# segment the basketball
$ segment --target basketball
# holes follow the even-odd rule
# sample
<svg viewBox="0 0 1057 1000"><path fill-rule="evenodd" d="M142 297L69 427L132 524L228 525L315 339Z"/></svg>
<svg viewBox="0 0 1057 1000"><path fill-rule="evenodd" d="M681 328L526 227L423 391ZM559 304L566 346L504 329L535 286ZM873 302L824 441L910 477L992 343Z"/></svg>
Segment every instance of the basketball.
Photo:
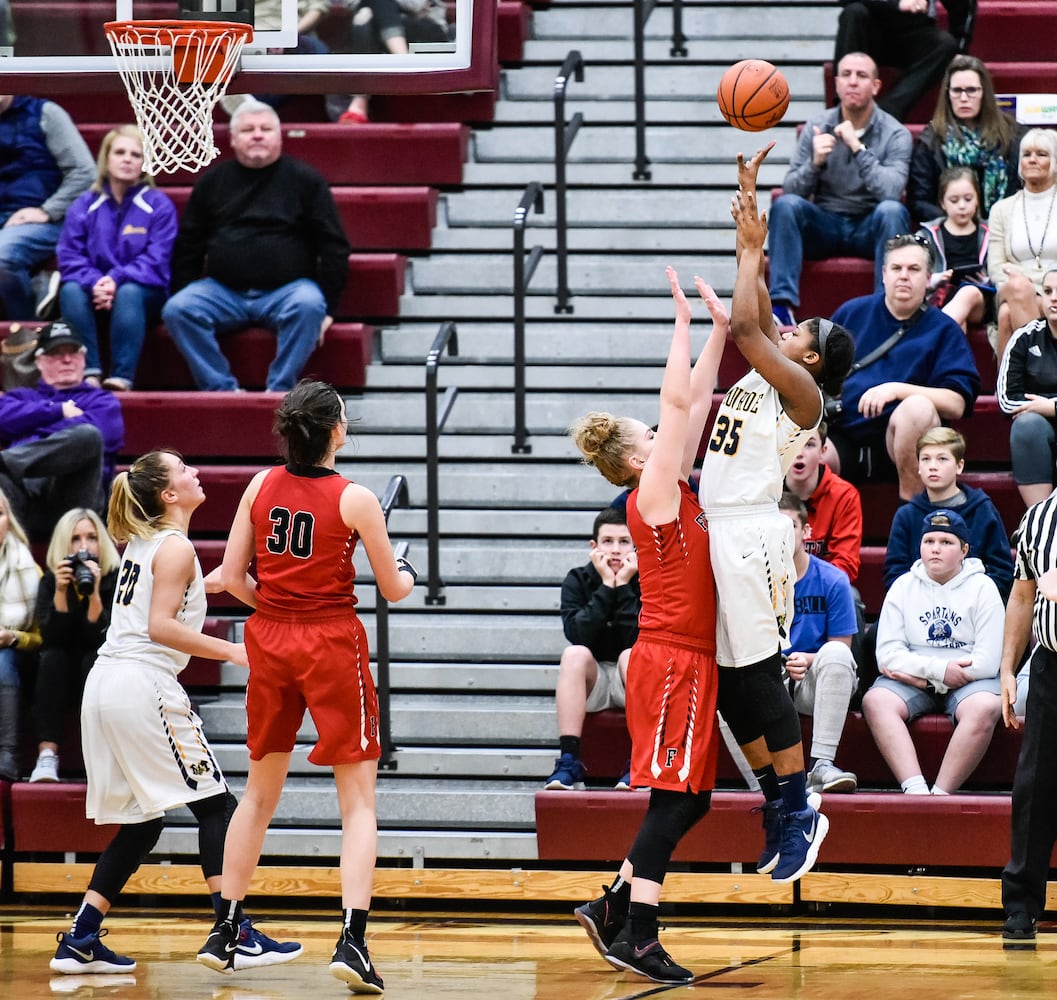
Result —
<svg viewBox="0 0 1057 1000"><path fill-rule="evenodd" d="M725 72L719 84L717 95L717 101L721 114L728 123L741 130L751 132L763 131L777 124L785 114L790 100L789 86L784 76L771 62L755 59L748 59L736 63Z"/></svg>

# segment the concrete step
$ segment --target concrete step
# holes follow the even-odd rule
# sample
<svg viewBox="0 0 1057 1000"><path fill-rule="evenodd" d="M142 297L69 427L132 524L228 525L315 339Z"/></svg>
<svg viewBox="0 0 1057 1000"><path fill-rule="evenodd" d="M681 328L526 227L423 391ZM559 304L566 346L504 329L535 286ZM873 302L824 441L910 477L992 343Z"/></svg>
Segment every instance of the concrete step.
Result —
<svg viewBox="0 0 1057 1000"><path fill-rule="evenodd" d="M725 123L713 98L720 75L718 71L710 89L688 77L680 83L689 93L667 93L652 90L648 81L645 117L648 135L651 126L685 125L689 123L718 126ZM566 101L566 113L569 119L579 112L588 124L604 123L631 124L636 120L632 86L621 83L609 99L587 99L576 93ZM553 103L548 90L537 92L533 89L539 85L535 80L531 86L525 85L514 98L501 101L497 106L494 124L499 125L553 123ZM813 72L819 77L818 84L807 92L795 91L784 119L794 124L804 121L825 108L821 74L816 67ZM746 145L750 151L757 149L759 136L747 134Z"/></svg>
<svg viewBox="0 0 1057 1000"><path fill-rule="evenodd" d="M619 38L594 38L583 35L537 34L556 30L545 21L550 12L538 11L534 18L536 37L525 43L523 64L538 63L553 65L556 73L570 50L579 51L583 57L586 74L592 72L595 64L628 62L632 57L633 43L631 35ZM645 41L644 54L648 64L690 60L715 63L726 66L742 59L759 58L762 50L760 37L742 38L698 35L689 39L687 56L671 57L671 32L657 34L652 22L660 12L659 8L647 23L648 36ZM783 70L790 64L803 63L818 65L833 58L836 23L834 18L830 29L823 26L820 37L805 37L794 40L782 39L780 54L772 58ZM578 86L578 81L569 81L570 92Z"/></svg>
<svg viewBox="0 0 1057 1000"><path fill-rule="evenodd" d="M596 389L599 393L636 391L657 393L663 370L662 357L632 368L616 366L599 366L592 375L579 365L550 366L543 364L526 366L524 377L527 390L533 392L570 391ZM515 376L513 365L460 364L457 359L451 359L444 365L442 386L455 386L462 390L482 390L492 392L513 391ZM409 375L418 374L407 366L378 365L368 369L366 384L367 390L409 389Z"/></svg>
<svg viewBox="0 0 1057 1000"><path fill-rule="evenodd" d="M404 472L394 461L420 463L426 460L425 422L424 415L418 429L403 433L384 430L368 433L364 430L357 434L356 456L357 460L386 461L391 474ZM438 450L439 459L444 462L489 459L504 461L510 458L513 439L512 429L488 434L452 434L446 428L439 439ZM568 443L564 439L553 436L535 436L532 445L532 457L537 460L546 459L564 459L569 457ZM347 471L346 475L356 479L355 471ZM419 410L425 406L419 398Z"/></svg>
<svg viewBox="0 0 1057 1000"><path fill-rule="evenodd" d="M500 320L512 322L514 313L513 294L508 289L505 293L481 294L459 293L405 294L400 301L400 315L406 321L477 321ZM583 294L575 288L571 303L576 321L583 324L588 331L593 323L622 321L670 323L673 315L670 295L635 294L626 296L614 295L604 296ZM556 299L555 288L550 286L539 293L534 281L524 305L527 324L554 319ZM705 277L712 280L711 258L699 258L691 275L707 269ZM658 273L663 275L663 260L648 263L648 268L659 268ZM728 300L731 289L725 293L717 288L721 297ZM530 238L526 245L533 246Z"/></svg>
<svg viewBox="0 0 1057 1000"><path fill-rule="evenodd" d="M732 253L734 231L727 227L702 228L687 225L681 228L670 226L662 228L599 228L571 227L567 228L566 245L568 253L599 253L612 250L616 243L622 253L632 253L645 257L655 255L664 257L692 255L703 258L716 254ZM433 250L436 255L449 252L503 254L512 260L513 236L511 228L495 225L480 227L438 227L433 234ZM533 225L527 243L530 247L539 245L549 254L557 250L557 230L545 223Z"/></svg>
<svg viewBox="0 0 1057 1000"><path fill-rule="evenodd" d="M675 149L676 160L668 161L674 147L656 134L660 130L651 128L646 132L646 147L651 177L645 180L633 176L636 151L634 137L615 142L610 161L604 162L586 159L566 165L567 185L586 187L596 184L611 186L626 184L647 189L664 186L697 189L729 186L735 156L713 163L698 159L686 163L684 156L707 155L711 133L701 139L692 131ZM517 188L518 196L533 180L545 186L545 200L553 197L554 172L551 155L537 148L535 154L539 159L468 163L465 168L467 188L500 186ZM760 172L761 183L768 188L781 185L786 169L785 164L765 165ZM750 155L759 145L752 137L739 140L738 150ZM443 249L437 242L441 227L433 230L432 249ZM783 129L772 129L771 136L782 136ZM512 151L520 148L521 143L509 142Z"/></svg>

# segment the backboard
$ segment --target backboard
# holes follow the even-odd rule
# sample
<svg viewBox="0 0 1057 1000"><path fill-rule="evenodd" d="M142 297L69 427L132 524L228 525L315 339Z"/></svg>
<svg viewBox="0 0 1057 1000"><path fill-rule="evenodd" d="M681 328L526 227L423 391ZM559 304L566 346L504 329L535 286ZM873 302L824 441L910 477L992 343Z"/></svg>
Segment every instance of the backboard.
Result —
<svg viewBox="0 0 1057 1000"><path fill-rule="evenodd" d="M298 0L182 0L184 7L194 5L216 17L236 21L250 19L227 13L252 5L254 30L231 90L261 93L431 93L492 89L496 81L495 30L496 0L451 0L447 1L449 41L414 47L408 55L354 53L348 50L348 27L354 0L330 0L329 12L314 34L328 51L322 53L303 51L306 46L298 46ZM181 0L7 0L11 24L5 27L0 0L0 92L27 93L45 89L50 93L120 90L121 84L103 30L103 23L116 20L169 20L178 18Z"/></svg>

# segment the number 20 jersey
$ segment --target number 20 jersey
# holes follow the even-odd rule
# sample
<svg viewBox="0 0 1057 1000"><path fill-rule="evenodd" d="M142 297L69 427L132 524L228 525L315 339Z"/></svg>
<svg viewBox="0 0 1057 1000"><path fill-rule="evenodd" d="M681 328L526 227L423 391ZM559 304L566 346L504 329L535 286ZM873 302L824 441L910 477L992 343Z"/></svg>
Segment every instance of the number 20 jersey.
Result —
<svg viewBox="0 0 1057 1000"><path fill-rule="evenodd" d="M352 609L355 604L353 555L358 536L352 533L341 517L340 498L350 482L334 471L321 468L290 465L269 470L250 509L255 539L258 608L265 613L303 617L326 617Z"/></svg>
<svg viewBox="0 0 1057 1000"><path fill-rule="evenodd" d="M726 394L714 420L704 455L699 494L701 505L706 512L718 508L775 503L781 498L784 476L795 459L810 430L801 428L785 412L777 391L755 370L750 370Z"/></svg>

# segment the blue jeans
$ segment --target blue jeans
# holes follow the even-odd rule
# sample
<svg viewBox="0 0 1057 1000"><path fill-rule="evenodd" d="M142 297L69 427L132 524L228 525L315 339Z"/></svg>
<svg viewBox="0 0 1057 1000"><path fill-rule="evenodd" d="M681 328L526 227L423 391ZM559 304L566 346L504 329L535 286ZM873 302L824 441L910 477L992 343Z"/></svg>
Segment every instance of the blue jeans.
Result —
<svg viewBox="0 0 1057 1000"><path fill-rule="evenodd" d="M36 316L36 303L30 279L31 273L53 255L62 227L54 223L29 223L0 228L0 301L9 320L34 320Z"/></svg>
<svg viewBox="0 0 1057 1000"><path fill-rule="evenodd" d="M237 293L209 277L191 283L171 297L162 312L163 321L187 362L197 386L206 391L229 391L239 388L227 360L219 348L218 335L252 325L266 326L277 333L277 352L267 374L267 390L284 392L293 388L303 368L316 346L327 307L319 287L310 279L300 279L270 291L253 290Z"/></svg>
<svg viewBox="0 0 1057 1000"><path fill-rule="evenodd" d="M800 305L799 286L803 259L823 259L844 255L875 260L875 292L883 289L882 277L885 242L894 236L910 232L909 212L901 202L891 200L881 201L871 213L858 217L845 216L818 208L813 202L796 195L783 194L772 202L769 219L770 294L773 301Z"/></svg>
<svg viewBox="0 0 1057 1000"><path fill-rule="evenodd" d="M16 665L16 655L14 649L8 647L0 649L0 687L19 687L20 683L19 676Z"/></svg>
<svg viewBox="0 0 1057 1000"><path fill-rule="evenodd" d="M148 325L158 322L166 294L164 289L129 282L118 286L110 310L94 310L91 291L74 282L63 282L60 291L61 313L86 346L86 375L99 375L102 371L99 344L99 324L109 328L110 348L110 375L133 383Z"/></svg>

